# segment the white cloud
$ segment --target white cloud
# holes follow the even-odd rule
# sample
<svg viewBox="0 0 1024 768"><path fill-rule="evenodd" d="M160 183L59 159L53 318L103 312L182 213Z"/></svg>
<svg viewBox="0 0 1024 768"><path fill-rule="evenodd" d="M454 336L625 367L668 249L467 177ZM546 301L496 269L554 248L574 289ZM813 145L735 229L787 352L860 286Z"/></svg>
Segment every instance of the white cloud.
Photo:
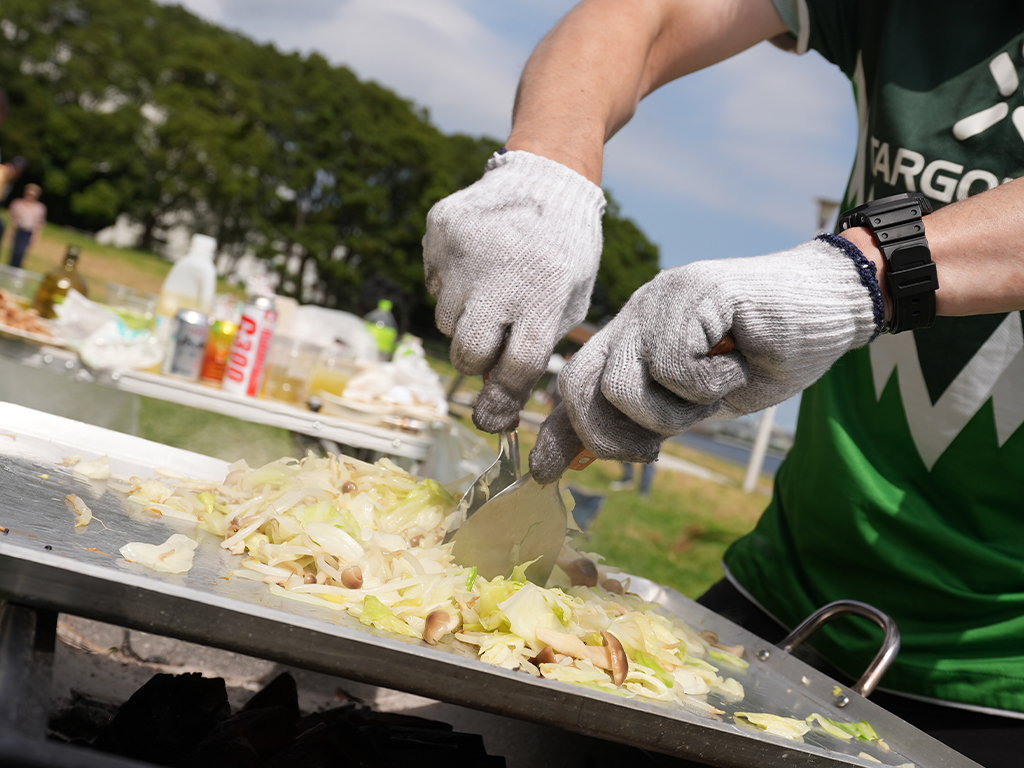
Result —
<svg viewBox="0 0 1024 768"><path fill-rule="evenodd" d="M658 229L645 203L651 194L660 195L675 206L734 211L752 227L768 222L796 233L806 232L814 196L839 194L846 179L855 135L850 87L843 76L815 53L796 58L763 44L739 56L670 85L645 100L631 124L608 145L605 178L612 189L631 190L620 197L624 212L645 228ZM280 0L185 0L185 5L205 17L288 50L318 51L333 62L351 67L361 78L374 80L428 109L434 122L445 131L488 135L500 139L507 134L517 78L534 44L575 0L422 0Z"/></svg>
<svg viewBox="0 0 1024 768"><path fill-rule="evenodd" d="M510 126L511 106L519 71L528 53L494 33L466 11L462 3L452 0L352 0L339 6L334 19L311 30L305 39L309 48L324 52L331 60L351 66L361 76L378 81L429 108L435 122L445 130L504 137Z"/></svg>
<svg viewBox="0 0 1024 768"><path fill-rule="evenodd" d="M531 50L484 24L473 12L473 0L347 0L340 2L301 0L285 5L268 0L185 0L184 5L198 14L288 50L317 51L334 63L348 66L363 79L374 80L429 109L434 122L444 130L503 137L509 131L512 101L520 71ZM505 3L505 12L515 13L515 3Z"/></svg>
<svg viewBox="0 0 1024 768"><path fill-rule="evenodd" d="M225 11L223 2L220 0L184 0L181 5L196 14L208 20L222 23Z"/></svg>
<svg viewBox="0 0 1024 768"><path fill-rule="evenodd" d="M841 73L815 54L802 57L787 55L764 43L739 56L670 85L641 104L634 121L609 145L606 157L607 182L612 185L618 180L659 192L677 201L679 206L698 205L739 212L744 219L783 227L797 233L807 233L815 196L836 196L841 192L848 173L855 133L855 118L849 84ZM628 215L643 217L630 209L627 201L623 208Z"/></svg>

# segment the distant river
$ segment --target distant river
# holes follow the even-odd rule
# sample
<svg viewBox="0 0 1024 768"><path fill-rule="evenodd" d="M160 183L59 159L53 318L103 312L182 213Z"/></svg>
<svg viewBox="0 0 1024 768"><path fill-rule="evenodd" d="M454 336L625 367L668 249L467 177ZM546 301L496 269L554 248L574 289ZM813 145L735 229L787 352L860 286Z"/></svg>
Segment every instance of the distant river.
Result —
<svg viewBox="0 0 1024 768"><path fill-rule="evenodd" d="M750 456L750 449L738 442L734 443L721 442L703 435L694 433L685 433L676 437L671 438L673 441L713 455L744 467L748 464ZM773 477L784 458L784 453L769 449L766 454L763 467L763 473Z"/></svg>

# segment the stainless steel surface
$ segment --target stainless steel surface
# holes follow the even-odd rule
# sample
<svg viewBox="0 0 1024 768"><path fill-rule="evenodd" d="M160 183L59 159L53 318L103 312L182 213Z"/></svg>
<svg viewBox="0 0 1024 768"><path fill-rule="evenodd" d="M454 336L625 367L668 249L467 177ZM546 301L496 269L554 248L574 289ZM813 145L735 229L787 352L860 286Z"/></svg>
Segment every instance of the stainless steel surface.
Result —
<svg viewBox="0 0 1024 768"><path fill-rule="evenodd" d="M493 463L476 477L462 496L455 518L444 538L444 543L448 543L467 520L496 495L520 479L520 455L517 429L503 430L499 436L499 452Z"/></svg>
<svg viewBox="0 0 1024 768"><path fill-rule="evenodd" d="M823 625L834 618L847 615L856 615L874 621L884 632L882 647L852 689L861 696L869 696L885 674L898 652L901 640L899 630L895 622L889 615L870 605L857 601L847 600L834 602L824 606L806 619L785 638L780 645L781 650L790 653L806 640ZM837 700L837 705L843 707L849 701L843 694L841 699Z"/></svg>
<svg viewBox="0 0 1024 768"><path fill-rule="evenodd" d="M205 410L252 422L278 427L317 438L333 440L342 444L421 461L428 457L433 441L433 437L408 433L375 425L359 423L350 419L303 410L288 404L260 398L235 395L203 384L142 371L108 371L97 374L98 383L132 393Z"/></svg>
<svg viewBox="0 0 1024 768"><path fill-rule="evenodd" d="M557 482L542 486L536 482L529 472L489 501L455 533L452 554L456 562L465 566L475 566L484 578L509 577L513 568L522 563L534 561L526 570L526 576L535 583L543 585L550 575L565 537L567 513Z"/></svg>
<svg viewBox="0 0 1024 768"><path fill-rule="evenodd" d="M190 475L217 477L225 471L224 462L0 403L0 524L9 532L0 535L0 595L34 607L56 610L205 644L569 730L723 767L878 766L856 755L863 750L888 766L912 763L921 768L968 768L976 765L851 691L849 706L838 710L833 702L834 681L777 648L764 663L752 658L747 671L732 673L746 688L746 699L737 705L711 699L728 713L719 719L686 709L620 697L493 667L476 660L472 649L447 639L435 647L365 627L347 614L275 597L261 583L227 578L240 559L220 548L216 540L190 525L127 509L124 500L101 485L77 477L57 464L68 454L109 455L115 473L152 476L158 467L168 466ZM870 744L849 744L813 732L800 744L734 724L732 716L737 710L803 717L815 712L840 720L868 720L893 749L887 753ZM742 644L751 649L765 647L760 639L671 590L634 578L630 588L684 619L695 630L713 629L725 642ZM158 574L119 558L118 549L129 541L161 542L176 531L199 540L193 569L185 575ZM63 497L72 491L86 501L96 517L88 527L76 529Z"/></svg>

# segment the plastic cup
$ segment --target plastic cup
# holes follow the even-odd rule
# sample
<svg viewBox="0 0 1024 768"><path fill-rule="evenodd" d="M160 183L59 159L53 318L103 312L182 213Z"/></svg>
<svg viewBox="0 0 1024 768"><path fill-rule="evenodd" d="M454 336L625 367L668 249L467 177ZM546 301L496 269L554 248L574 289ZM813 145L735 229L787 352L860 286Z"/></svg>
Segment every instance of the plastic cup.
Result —
<svg viewBox="0 0 1024 768"><path fill-rule="evenodd" d="M8 265L0 265L0 288L10 294L16 301L25 306L29 306L32 302L44 276L38 273L32 272Z"/></svg>
<svg viewBox="0 0 1024 768"><path fill-rule="evenodd" d="M350 379L363 370L362 366L343 349L335 347L326 349L321 354L312 372L309 384L309 396L321 396L325 393L338 398L342 397Z"/></svg>
<svg viewBox="0 0 1024 768"><path fill-rule="evenodd" d="M262 398L294 404L301 404L305 402L310 374L320 354L320 347L312 343L280 336L275 336L271 343L265 371Z"/></svg>

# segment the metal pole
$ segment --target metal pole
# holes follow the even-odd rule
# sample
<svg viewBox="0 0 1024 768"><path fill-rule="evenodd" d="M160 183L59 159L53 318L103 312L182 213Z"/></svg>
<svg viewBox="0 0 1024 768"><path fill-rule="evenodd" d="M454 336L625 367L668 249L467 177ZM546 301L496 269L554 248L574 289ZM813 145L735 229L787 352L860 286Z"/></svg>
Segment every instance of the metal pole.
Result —
<svg viewBox="0 0 1024 768"><path fill-rule="evenodd" d="M774 415L778 406L771 406L764 411L759 425L758 432L751 453L743 486L744 491L752 492L756 486L758 478L761 472L774 421Z"/></svg>

